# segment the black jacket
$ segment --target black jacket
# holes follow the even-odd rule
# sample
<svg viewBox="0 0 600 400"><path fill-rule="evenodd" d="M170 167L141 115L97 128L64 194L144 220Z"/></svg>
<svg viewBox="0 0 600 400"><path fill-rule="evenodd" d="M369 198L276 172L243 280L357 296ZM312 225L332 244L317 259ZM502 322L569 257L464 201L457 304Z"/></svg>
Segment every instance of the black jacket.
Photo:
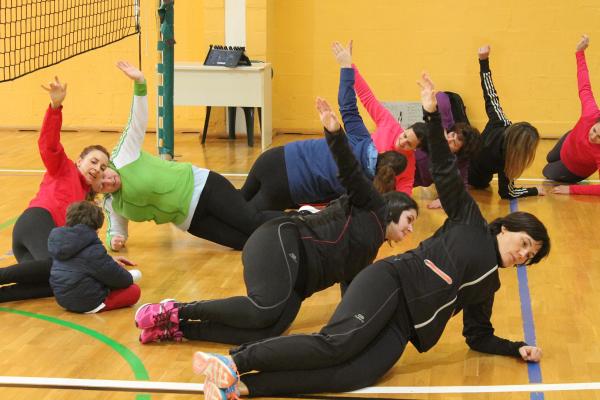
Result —
<svg viewBox="0 0 600 400"><path fill-rule="evenodd" d="M361 167L351 150L345 134L341 131L334 134L326 132L326 139L339 171L339 178L347 193L329 204L325 209L316 214L291 218L299 228L306 255L306 286L305 293L307 297L336 283L348 284L361 270L372 263L385 239L386 222L386 204L383 198L375 189L372 183L364 174Z"/></svg>
<svg viewBox="0 0 600 400"><path fill-rule="evenodd" d="M490 321L494 296L500 285L498 270L501 263L495 235L491 232L476 203L465 189L457 168L455 158L450 151L443 134L439 113L426 115L428 122L432 174L442 205L448 216L444 224L428 239L419 244L417 248L399 256L386 258L387 261L395 265L400 279L414 329L414 334L411 341L419 351L424 352L437 343L449 319L462 310L464 325L463 333L469 346L475 350L490 353L516 356L523 342L513 342L494 336L494 329Z"/></svg>
<svg viewBox="0 0 600 400"><path fill-rule="evenodd" d="M94 309L104 302L111 289L128 288L133 282L132 276L128 271L117 264L107 253L96 232L88 226L82 224L71 227L64 227L54 228L49 235L48 247L53 260L49 281L58 304L70 311L82 313L90 311Z"/></svg>
<svg viewBox="0 0 600 400"><path fill-rule="evenodd" d="M479 171L483 171L491 174L498 173L498 192L502 199L512 199L522 197L539 195L536 187L527 188L514 186L514 181L510 181L507 177L504 172L506 154L505 129L513 123L506 116L501 108L498 95L492 81L492 74L489 65L489 60L480 60L480 76L484 99L486 112L489 119L481 135L482 143L481 148L476 157L472 159L469 168Z"/></svg>

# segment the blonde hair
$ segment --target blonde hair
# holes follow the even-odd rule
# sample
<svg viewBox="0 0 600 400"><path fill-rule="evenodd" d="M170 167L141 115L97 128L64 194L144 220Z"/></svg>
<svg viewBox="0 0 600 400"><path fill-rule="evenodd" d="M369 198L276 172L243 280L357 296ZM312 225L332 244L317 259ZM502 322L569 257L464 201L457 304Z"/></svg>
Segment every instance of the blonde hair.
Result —
<svg viewBox="0 0 600 400"><path fill-rule="evenodd" d="M518 122L507 127L504 133L505 137L505 145L506 153L504 167L504 172L508 179L513 180L519 177L527 167L531 165L534 160L537 147L540 138L537 129L527 122Z"/></svg>

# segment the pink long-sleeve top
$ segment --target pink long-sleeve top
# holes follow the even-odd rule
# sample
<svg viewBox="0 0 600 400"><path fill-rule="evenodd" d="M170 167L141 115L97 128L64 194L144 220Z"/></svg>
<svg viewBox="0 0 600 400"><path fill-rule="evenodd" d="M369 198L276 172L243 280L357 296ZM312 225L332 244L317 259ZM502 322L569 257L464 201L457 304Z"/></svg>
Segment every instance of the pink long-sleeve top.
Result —
<svg viewBox="0 0 600 400"><path fill-rule="evenodd" d="M66 209L73 202L85 200L90 188L85 179L74 162L68 158L60 141L60 132L62 124L62 106L56 109L49 107L46 112L38 142L40 154L47 171L44 175L36 196L31 201L28 208L37 207L46 209L51 215L57 227L64 226L66 218Z"/></svg>
<svg viewBox="0 0 600 400"><path fill-rule="evenodd" d="M569 170L574 174L583 177L587 177L593 174L600 169L600 144L596 144L590 143L588 135L590 128L600 120L600 110L594 98L591 87L584 51L576 52L577 68L578 87L582 110L581 116L563 144L561 151L561 160ZM575 194L579 194L600 195L600 185L570 185L570 193Z"/></svg>
<svg viewBox="0 0 600 400"><path fill-rule="evenodd" d="M355 83L354 87L356 94L376 125L376 129L372 134L372 138L376 148L379 153L392 150L397 151L405 156L407 160L407 167L402 173L396 176L396 190L412 195L413 184L415 172L415 155L413 150L396 150L394 145L398 137L404 130L394 117L379 101L375 96L355 65L352 65L355 72Z"/></svg>

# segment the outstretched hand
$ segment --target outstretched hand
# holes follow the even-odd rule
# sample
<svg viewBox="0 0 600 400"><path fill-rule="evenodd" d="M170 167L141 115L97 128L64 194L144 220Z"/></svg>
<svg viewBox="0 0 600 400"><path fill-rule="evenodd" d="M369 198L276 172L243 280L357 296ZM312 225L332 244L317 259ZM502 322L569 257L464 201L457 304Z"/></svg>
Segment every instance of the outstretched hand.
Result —
<svg viewBox="0 0 600 400"><path fill-rule="evenodd" d="M332 51L337 61L342 68L351 68L352 64L352 39L345 48L340 42L333 42L332 47Z"/></svg>
<svg viewBox="0 0 600 400"><path fill-rule="evenodd" d="M491 49L489 44L486 44L478 49L478 56L480 60L485 60L489 58L490 51Z"/></svg>
<svg viewBox="0 0 600 400"><path fill-rule="evenodd" d="M53 82L49 82L48 86L41 85L41 87L49 93L51 101L51 107L55 109L60 107L66 96L67 83L62 84L56 75Z"/></svg>
<svg viewBox="0 0 600 400"><path fill-rule="evenodd" d="M521 357L524 361L533 362L538 362L540 361L542 356L542 349L534 346L530 346L526 345L528 346L523 346L519 348L519 352L521 356Z"/></svg>
<svg viewBox="0 0 600 400"><path fill-rule="evenodd" d="M553 194L562 194L566 195L570 194L570 189L569 185L558 185L553 188L552 191Z"/></svg>
<svg viewBox="0 0 600 400"><path fill-rule="evenodd" d="M331 133L336 133L342 128L335 114L325 99L317 97L316 102L316 107L320 117L321 122L327 131Z"/></svg>
<svg viewBox="0 0 600 400"><path fill-rule="evenodd" d="M432 113L437 110L437 104L436 93L434 85L429 76L426 72L423 72L421 79L417 82L421 89L421 100L423 108L428 112Z"/></svg>
<svg viewBox="0 0 600 400"><path fill-rule="evenodd" d="M580 40L577 44L576 49L577 52L581 51L585 51L589 45L589 36L585 34L583 34Z"/></svg>
<svg viewBox="0 0 600 400"><path fill-rule="evenodd" d="M114 256L113 258L115 262L121 266L122 267L133 266L137 265L136 263L122 256Z"/></svg>
<svg viewBox="0 0 600 400"><path fill-rule="evenodd" d="M139 83L145 83L145 78L143 72L133 65L126 61L118 61L116 65L123 73L131 79Z"/></svg>

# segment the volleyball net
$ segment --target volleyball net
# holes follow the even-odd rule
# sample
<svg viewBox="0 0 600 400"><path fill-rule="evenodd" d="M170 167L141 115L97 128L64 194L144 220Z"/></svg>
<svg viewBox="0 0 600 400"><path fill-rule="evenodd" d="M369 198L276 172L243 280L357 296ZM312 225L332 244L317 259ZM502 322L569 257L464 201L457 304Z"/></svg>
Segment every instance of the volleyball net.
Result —
<svg viewBox="0 0 600 400"><path fill-rule="evenodd" d="M0 82L13 80L43 68L51 66L78 55L113 43L140 32L139 15L139 0L0 0Z"/></svg>

